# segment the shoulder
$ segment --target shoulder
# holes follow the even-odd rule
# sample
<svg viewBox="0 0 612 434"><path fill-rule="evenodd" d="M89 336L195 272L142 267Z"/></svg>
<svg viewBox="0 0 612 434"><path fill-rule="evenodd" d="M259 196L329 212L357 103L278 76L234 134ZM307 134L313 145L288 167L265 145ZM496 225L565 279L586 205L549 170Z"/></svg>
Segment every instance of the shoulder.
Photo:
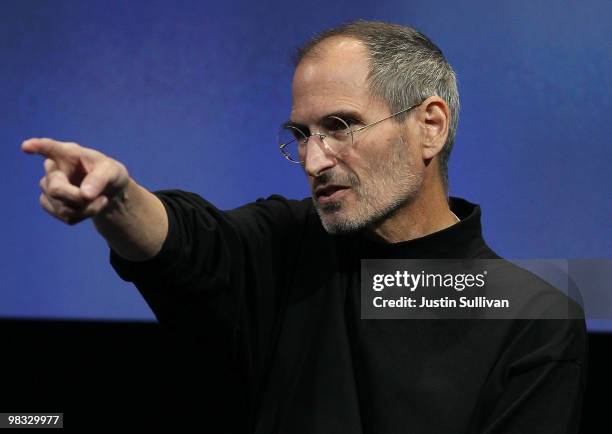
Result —
<svg viewBox="0 0 612 434"><path fill-rule="evenodd" d="M561 268L556 267L554 262L542 260L512 260L498 258L485 260L487 271L487 292L493 294L504 294L512 298L518 310L514 311L523 317L534 318L562 319L567 318L584 318L584 314L580 305L582 301L579 294L574 293L569 285L569 279L567 273Z"/></svg>

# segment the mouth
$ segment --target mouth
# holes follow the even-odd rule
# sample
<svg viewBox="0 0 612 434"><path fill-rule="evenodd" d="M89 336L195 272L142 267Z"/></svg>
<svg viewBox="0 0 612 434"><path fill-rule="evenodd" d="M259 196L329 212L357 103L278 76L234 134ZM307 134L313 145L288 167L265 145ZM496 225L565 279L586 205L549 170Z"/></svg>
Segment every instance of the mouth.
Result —
<svg viewBox="0 0 612 434"><path fill-rule="evenodd" d="M350 187L337 185L327 185L316 188L315 193L315 199L319 204L323 204L337 200L350 189Z"/></svg>

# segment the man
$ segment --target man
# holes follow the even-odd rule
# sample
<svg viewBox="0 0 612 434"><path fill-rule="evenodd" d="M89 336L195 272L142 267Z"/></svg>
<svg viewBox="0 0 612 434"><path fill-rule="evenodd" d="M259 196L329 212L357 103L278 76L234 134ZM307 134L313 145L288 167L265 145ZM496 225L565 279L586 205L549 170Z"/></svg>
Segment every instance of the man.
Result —
<svg viewBox="0 0 612 434"><path fill-rule="evenodd" d="M46 155L40 203L50 214L72 225L90 216L111 249L111 264L123 279L134 282L161 322L178 331L198 334L213 328L221 343L210 351L229 351L244 376L249 400L248 431L259 433L410 433L577 432L584 386L585 331L584 320L376 320L360 318L360 260L366 258L499 258L482 240L479 207L460 198L448 198L447 163L455 135L459 105L455 75L439 49L422 34L411 28L375 22L355 22L323 33L305 45L299 52L293 83L293 104L289 120L282 126L279 145L286 158L303 166L313 198L295 202L276 195L224 213L196 194L173 189L151 193L134 181L122 164L94 150L49 139L30 139L22 144L24 152ZM545 300L554 304L560 298L553 295Z"/></svg>

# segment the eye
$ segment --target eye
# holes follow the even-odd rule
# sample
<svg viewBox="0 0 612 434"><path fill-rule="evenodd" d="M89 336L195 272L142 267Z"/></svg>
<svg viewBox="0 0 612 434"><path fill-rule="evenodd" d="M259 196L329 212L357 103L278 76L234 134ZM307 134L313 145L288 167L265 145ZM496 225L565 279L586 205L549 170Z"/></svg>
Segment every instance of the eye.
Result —
<svg viewBox="0 0 612 434"><path fill-rule="evenodd" d="M340 132L348 130L350 126L354 121L351 119L345 119L335 116L329 116L323 121L322 126L325 130L332 133L335 132Z"/></svg>
<svg viewBox="0 0 612 434"><path fill-rule="evenodd" d="M287 135L292 137L295 140L299 142L303 142L308 136L309 135L308 130L309 129L301 127L293 126L287 126L283 129L285 129Z"/></svg>
<svg viewBox="0 0 612 434"><path fill-rule="evenodd" d="M349 126L352 126L356 124L359 124L359 121L353 118L350 118L346 117L348 118L343 118L344 122Z"/></svg>
<svg viewBox="0 0 612 434"><path fill-rule="evenodd" d="M298 141L304 138L305 137L303 133L299 130L294 128L291 128L290 131L291 134L296 141Z"/></svg>

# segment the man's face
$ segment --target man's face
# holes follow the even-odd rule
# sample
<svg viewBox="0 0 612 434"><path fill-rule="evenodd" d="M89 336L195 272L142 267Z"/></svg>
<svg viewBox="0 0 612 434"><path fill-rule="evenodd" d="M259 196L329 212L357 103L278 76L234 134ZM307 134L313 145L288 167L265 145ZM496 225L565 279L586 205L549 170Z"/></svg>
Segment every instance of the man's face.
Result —
<svg viewBox="0 0 612 434"><path fill-rule="evenodd" d="M335 156L325 151L318 136L311 137L308 142L304 165L310 186L315 207L326 230L331 233L341 233L358 230L374 223L380 222L415 197L422 184L424 167L418 151L416 131L409 118L399 124L393 118L354 134L354 143ZM293 103L290 121L306 126L312 134L320 131L320 121L330 114L343 113L349 114L358 121L354 128L379 120L391 114L386 104L370 95L367 83L369 66L366 49L357 40L335 37L320 43L316 55L303 59L296 69L293 82Z"/></svg>

